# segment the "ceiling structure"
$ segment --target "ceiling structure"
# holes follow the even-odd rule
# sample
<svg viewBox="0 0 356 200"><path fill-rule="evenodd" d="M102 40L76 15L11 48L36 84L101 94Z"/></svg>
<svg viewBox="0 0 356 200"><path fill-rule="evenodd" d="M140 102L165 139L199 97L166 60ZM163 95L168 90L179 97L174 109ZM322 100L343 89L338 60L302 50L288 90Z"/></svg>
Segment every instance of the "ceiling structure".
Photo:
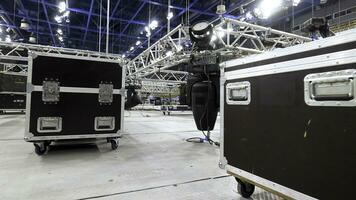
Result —
<svg viewBox="0 0 356 200"><path fill-rule="evenodd" d="M70 48L91 50L94 51L105 51L106 36L107 4L108 0L9 0L0 2L0 26L3 33L8 28L13 29L12 41L26 41L31 34L37 38L36 44L59 46ZM152 44L167 33L167 26L168 0L110 0L109 25L109 53L126 54L132 58L147 48L148 44ZM217 18L216 10L216 6L221 4L222 0L170 0L171 4L170 10L173 15L171 19L171 29L181 24L187 24L201 20L212 20ZM253 5L259 1L251 0L227 0L222 2L226 5L227 12L224 16L231 18L238 18L241 14L241 8L248 9L253 9ZM294 11L294 15L311 8L311 0L304 0ZM150 25L155 20L158 22L157 27L151 31L151 35L149 41L146 35L145 27ZM20 28L21 20L25 20L29 25L29 29L25 31ZM65 11L61 10L60 2L66 2L66 6ZM59 19L55 16L65 16Z"/></svg>

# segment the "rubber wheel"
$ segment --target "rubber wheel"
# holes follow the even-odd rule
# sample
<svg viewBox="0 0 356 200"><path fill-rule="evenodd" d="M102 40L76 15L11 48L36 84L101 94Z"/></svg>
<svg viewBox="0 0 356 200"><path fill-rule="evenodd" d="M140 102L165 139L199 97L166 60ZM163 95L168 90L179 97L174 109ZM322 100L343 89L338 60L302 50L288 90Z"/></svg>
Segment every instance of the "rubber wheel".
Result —
<svg viewBox="0 0 356 200"><path fill-rule="evenodd" d="M165 111L164 113L163 111L163 115L166 115Z"/></svg>
<svg viewBox="0 0 356 200"><path fill-rule="evenodd" d="M112 140L110 141L112 150L116 150L118 147L118 141L114 140Z"/></svg>
<svg viewBox="0 0 356 200"><path fill-rule="evenodd" d="M40 156L44 154L45 154L45 153L47 149L47 148L45 145L43 149L37 144L34 144L35 148L35 153Z"/></svg>
<svg viewBox="0 0 356 200"><path fill-rule="evenodd" d="M250 196L254 193L255 187L255 186L249 183L244 182L240 181L238 181L238 187L237 185L238 192L242 197L247 198L252 197Z"/></svg>

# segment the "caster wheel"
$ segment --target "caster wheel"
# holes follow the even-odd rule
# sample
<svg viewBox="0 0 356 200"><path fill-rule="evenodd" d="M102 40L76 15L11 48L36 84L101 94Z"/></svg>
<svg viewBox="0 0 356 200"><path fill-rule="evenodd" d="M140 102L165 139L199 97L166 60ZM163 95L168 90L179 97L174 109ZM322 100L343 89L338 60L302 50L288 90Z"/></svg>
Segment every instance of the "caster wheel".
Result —
<svg viewBox="0 0 356 200"><path fill-rule="evenodd" d="M112 140L110 141L112 150L116 150L118 147L118 143L120 143L116 140Z"/></svg>
<svg viewBox="0 0 356 200"><path fill-rule="evenodd" d="M46 147L50 145L52 142L53 141L45 141L44 144Z"/></svg>
<svg viewBox="0 0 356 200"><path fill-rule="evenodd" d="M47 152L47 147L46 146L40 147L42 146L38 144L34 144L35 148L35 153L40 156L44 154L45 154L46 150Z"/></svg>
<svg viewBox="0 0 356 200"><path fill-rule="evenodd" d="M170 112L168 112L169 117L170 116Z"/></svg>
<svg viewBox="0 0 356 200"><path fill-rule="evenodd" d="M238 192L242 197L247 198L252 197L250 196L254 193L255 187L255 186L249 183L243 182L239 180L238 181L238 187L237 185Z"/></svg>
<svg viewBox="0 0 356 200"><path fill-rule="evenodd" d="M163 111L163 115L166 115L165 111L164 113Z"/></svg>

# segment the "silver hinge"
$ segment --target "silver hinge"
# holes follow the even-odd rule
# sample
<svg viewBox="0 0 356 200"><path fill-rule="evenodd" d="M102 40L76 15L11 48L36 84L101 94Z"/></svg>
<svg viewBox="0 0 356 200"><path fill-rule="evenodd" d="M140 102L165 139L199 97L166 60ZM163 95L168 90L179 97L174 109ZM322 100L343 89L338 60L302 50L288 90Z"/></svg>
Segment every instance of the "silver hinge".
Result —
<svg viewBox="0 0 356 200"><path fill-rule="evenodd" d="M100 84L99 85L99 91L98 100L100 104L111 104L113 101L113 84L111 83L102 83Z"/></svg>
<svg viewBox="0 0 356 200"><path fill-rule="evenodd" d="M43 82L43 87L42 98L43 102L48 103L55 103L59 102L60 94L60 84L58 81L48 80L44 81Z"/></svg>

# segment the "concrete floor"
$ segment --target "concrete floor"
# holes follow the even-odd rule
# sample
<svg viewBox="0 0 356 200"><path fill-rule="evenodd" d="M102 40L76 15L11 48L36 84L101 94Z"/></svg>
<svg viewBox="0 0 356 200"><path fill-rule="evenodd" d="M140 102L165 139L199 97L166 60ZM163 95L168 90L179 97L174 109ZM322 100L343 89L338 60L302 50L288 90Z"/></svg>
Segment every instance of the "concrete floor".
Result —
<svg viewBox="0 0 356 200"><path fill-rule="evenodd" d="M32 143L26 143L23 139L25 115L0 115L0 199L106 199L118 199L122 200L131 199L175 199L234 200L243 199L236 191L236 183L233 177L229 176L218 167L219 151L217 147L206 144L195 144L186 142L185 138L202 135L196 130L192 115L188 113L174 114L170 116L163 116L161 112L153 111L133 111L125 113L125 133L120 141L119 149L113 152L108 144L104 141L97 141L97 145L90 144L72 145L53 145L45 156L36 156ZM252 198L266 200L278 198L258 188ZM213 139L218 140L219 132L219 123L212 134Z"/></svg>

